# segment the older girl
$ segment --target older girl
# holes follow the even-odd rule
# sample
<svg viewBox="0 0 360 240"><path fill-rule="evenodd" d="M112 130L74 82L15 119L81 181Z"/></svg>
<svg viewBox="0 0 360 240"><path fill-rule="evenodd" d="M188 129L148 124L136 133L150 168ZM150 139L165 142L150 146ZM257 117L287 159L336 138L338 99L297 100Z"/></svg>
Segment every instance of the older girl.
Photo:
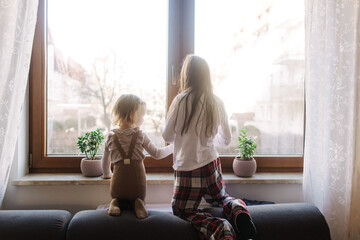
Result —
<svg viewBox="0 0 360 240"><path fill-rule="evenodd" d="M181 218L191 222L200 235L201 239L236 239L236 232L243 238L252 238L256 231L249 214L242 200L231 197L226 191L222 176L219 155L214 145L225 146L231 142L231 135L227 115L223 103L213 92L210 76L209 66L203 58L193 55L188 55L184 61L180 75L180 92L175 98L170 108L163 136L166 142L174 143L174 161L175 179L172 203L173 213ZM228 220L220 218L213 217L208 213L199 212L198 207L203 196L207 202L223 206L224 212Z"/></svg>

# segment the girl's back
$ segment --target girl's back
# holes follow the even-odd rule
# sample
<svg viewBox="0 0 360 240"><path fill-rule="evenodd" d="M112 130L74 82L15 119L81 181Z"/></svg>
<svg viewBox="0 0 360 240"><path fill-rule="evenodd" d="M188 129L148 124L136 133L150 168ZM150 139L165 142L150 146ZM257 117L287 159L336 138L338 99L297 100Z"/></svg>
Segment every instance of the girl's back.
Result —
<svg viewBox="0 0 360 240"><path fill-rule="evenodd" d="M212 120L213 124L209 126L209 116L207 116L205 101L206 96L203 94L196 103L194 112L192 111L195 94L186 91L177 95L170 108L167 123L163 133L163 136L166 142L174 142L174 169L181 171L189 171L203 166L216 159L219 155L215 149L215 145L226 145L230 142L231 136L227 116L222 103L221 100L214 95L213 115ZM193 114L190 122L186 122L192 112Z"/></svg>

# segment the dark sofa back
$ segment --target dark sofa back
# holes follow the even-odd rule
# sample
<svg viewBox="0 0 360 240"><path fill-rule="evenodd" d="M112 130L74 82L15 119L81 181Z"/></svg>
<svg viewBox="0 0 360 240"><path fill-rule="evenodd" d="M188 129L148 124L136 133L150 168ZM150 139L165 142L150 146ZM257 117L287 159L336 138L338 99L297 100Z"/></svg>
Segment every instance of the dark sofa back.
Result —
<svg viewBox="0 0 360 240"><path fill-rule="evenodd" d="M69 212L61 210L0 210L0 240L27 239L34 239L39 240L46 239L57 240L64 239L71 240L128 239L185 240L193 240L198 239L197 234L190 224L167 212L155 211L149 211L149 217L141 220L137 219L133 211L127 210L123 210L120 216L116 217L109 216L106 210L91 210L81 211L75 214L72 219ZM310 204L304 203L291 203L287 204L276 204L252 206L247 206L259 233L253 240L289 240L304 240L330 240L330 231L324 217L316 207ZM216 217L224 217L222 208L211 208L206 210Z"/></svg>
<svg viewBox="0 0 360 240"><path fill-rule="evenodd" d="M286 203L282 204L277 204L261 205L247 206L258 232L254 240L287 240L289 239L294 240L330 240L330 230L324 217L316 206L306 203ZM224 217L223 212L221 208L211 208L204 210L217 217Z"/></svg>
<svg viewBox="0 0 360 240"><path fill-rule="evenodd" d="M0 210L0 239L9 240L25 239L48 240L61 240L65 239L67 228L69 223L71 219L71 215L68 211L60 210Z"/></svg>
<svg viewBox="0 0 360 240"><path fill-rule="evenodd" d="M66 240L80 240L84 239L89 240L94 240L133 239L180 240L194 240L198 239L195 231L189 223L173 215L166 212L148 210L149 216L145 219L137 219L134 212L129 210L122 210L121 215L116 217L108 215L106 210L87 210L76 213L72 220L68 228L67 236Z"/></svg>

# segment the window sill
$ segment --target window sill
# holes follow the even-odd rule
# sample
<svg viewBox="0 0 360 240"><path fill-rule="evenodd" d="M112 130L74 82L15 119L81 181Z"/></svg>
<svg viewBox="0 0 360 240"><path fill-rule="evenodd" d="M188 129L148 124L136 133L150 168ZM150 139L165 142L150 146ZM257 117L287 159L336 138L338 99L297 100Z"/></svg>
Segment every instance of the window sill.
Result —
<svg viewBox="0 0 360 240"><path fill-rule="evenodd" d="M19 186L47 186L70 185L110 185L110 179L103 179L100 177L85 177L79 173L37 173L35 174L30 174L18 179L12 181L12 185ZM223 173L223 177L225 184L302 184L302 173L256 173L252 178L246 178L238 177L232 173ZM173 173L147 173L147 184L157 185L158 184L173 184L174 180L174 176Z"/></svg>

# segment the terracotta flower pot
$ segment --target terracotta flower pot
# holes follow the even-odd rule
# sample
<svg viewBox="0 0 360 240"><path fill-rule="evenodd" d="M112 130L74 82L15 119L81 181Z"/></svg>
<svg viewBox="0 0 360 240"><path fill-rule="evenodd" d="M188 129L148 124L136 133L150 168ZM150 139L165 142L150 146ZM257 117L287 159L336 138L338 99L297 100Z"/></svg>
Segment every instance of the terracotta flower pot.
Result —
<svg viewBox="0 0 360 240"><path fill-rule="evenodd" d="M80 168L83 175L87 177L94 177L101 176L103 173L101 163L101 159L90 160L86 158L83 158L81 161Z"/></svg>
<svg viewBox="0 0 360 240"><path fill-rule="evenodd" d="M233 170L235 174L236 175L240 177L250 177L254 175L257 167L256 162L254 158L250 160L245 160L241 159L238 157L236 157L233 162Z"/></svg>

